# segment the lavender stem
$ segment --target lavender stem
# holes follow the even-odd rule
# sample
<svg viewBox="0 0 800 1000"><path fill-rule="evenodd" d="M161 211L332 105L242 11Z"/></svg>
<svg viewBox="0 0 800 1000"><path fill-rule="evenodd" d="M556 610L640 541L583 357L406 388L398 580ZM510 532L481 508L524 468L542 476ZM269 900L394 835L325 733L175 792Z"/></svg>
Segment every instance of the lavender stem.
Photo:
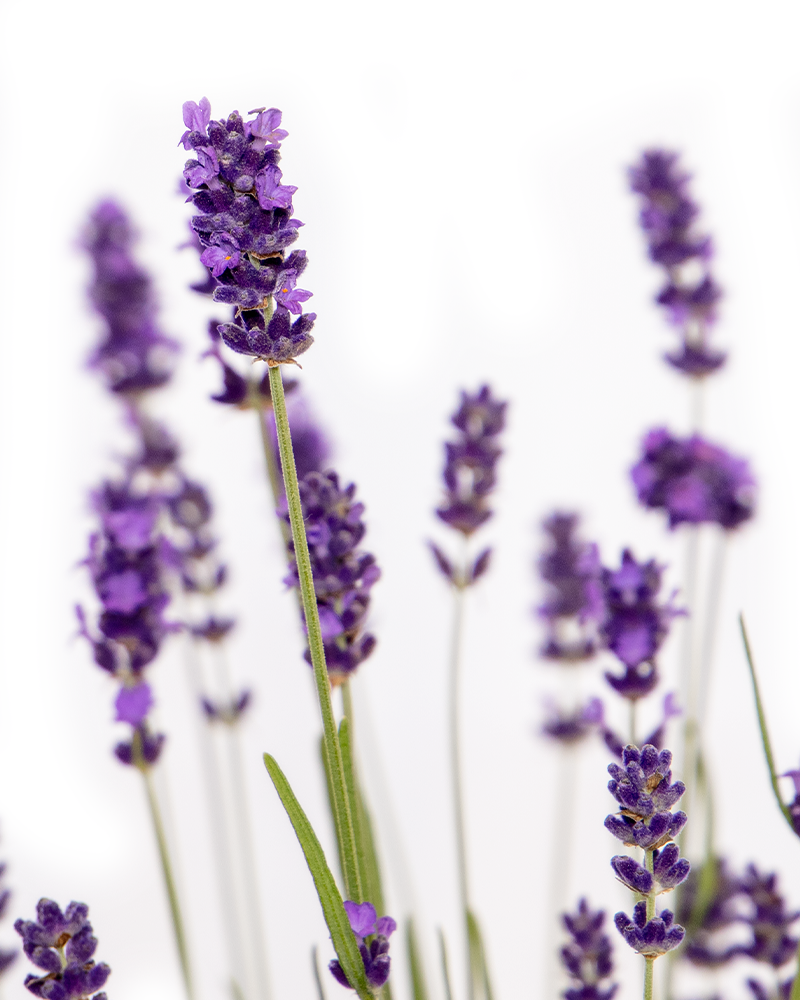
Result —
<svg viewBox="0 0 800 1000"><path fill-rule="evenodd" d="M156 797L149 766L140 762L139 767L145 786L150 814L156 839L172 921L185 989L189 1000L194 1000L194 992L182 916L160 809ZM134 735L134 747L140 738L138 731ZM141 750L137 756L141 757Z"/></svg>
<svg viewBox="0 0 800 1000"><path fill-rule="evenodd" d="M475 1000L475 988L473 971L476 967L477 956L473 955L472 938L470 932L468 915L471 911L469 889L463 793L461 777L460 702L460 681L462 650L465 588L456 584L453 588L454 601L450 666L450 728L452 780L458 880L461 906L464 918L467 947L467 995L470 1000ZM467 579L467 542L464 538L463 571L459 579Z"/></svg>
<svg viewBox="0 0 800 1000"><path fill-rule="evenodd" d="M300 495L280 366L269 362L270 389L276 423L276 428L302 601L308 634L308 642L324 731L323 750L327 760L334 796L336 825L344 862L344 880L348 898L359 901L363 899L353 822L348 799L343 760L331 700L330 687Z"/></svg>
<svg viewBox="0 0 800 1000"><path fill-rule="evenodd" d="M645 956L645 967L643 1000L652 1000L653 994L654 964L655 956ZM646 919L648 922L654 918L656 914L656 906L655 889L654 887L646 897ZM645 850L645 869L653 875L654 869L654 850Z"/></svg>
<svg viewBox="0 0 800 1000"><path fill-rule="evenodd" d="M634 745L638 745L636 737L636 726L637 704L638 703L636 699L629 699L629 742Z"/></svg>

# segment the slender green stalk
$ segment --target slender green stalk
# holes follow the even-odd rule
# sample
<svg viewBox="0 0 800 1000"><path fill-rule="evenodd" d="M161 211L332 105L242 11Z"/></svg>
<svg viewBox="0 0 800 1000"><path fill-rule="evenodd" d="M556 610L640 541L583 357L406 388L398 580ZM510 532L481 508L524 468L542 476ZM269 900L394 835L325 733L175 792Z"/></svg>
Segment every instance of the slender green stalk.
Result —
<svg viewBox="0 0 800 1000"><path fill-rule="evenodd" d="M631 699L629 702L629 738L631 744L638 746L636 735L637 731L636 723L637 719L637 705L638 703L636 699Z"/></svg>
<svg viewBox="0 0 800 1000"><path fill-rule="evenodd" d="M643 996L644 1000L652 1000L653 994L654 964L654 956L645 956L645 967ZM646 919L648 922L656 916L656 901L654 889L650 891L646 898ZM645 866L648 872L653 873L654 869L654 850L645 851Z"/></svg>
<svg viewBox="0 0 800 1000"><path fill-rule="evenodd" d="M797 952L797 968L798 970L795 975L790 996L790 1000L800 1000L800 943L799 941Z"/></svg>
<svg viewBox="0 0 800 1000"><path fill-rule="evenodd" d="M468 916L471 910L469 890L463 790L461 775L460 701L460 682L463 634L465 592L463 587L454 585L453 592L454 598L450 669L450 694L449 698L452 783L456 841L456 856L461 909L464 917L467 946L467 1000L475 1000L475 982L478 960L475 950Z"/></svg>
<svg viewBox="0 0 800 1000"><path fill-rule="evenodd" d="M194 994L190 965L183 922L161 813L153 785L150 768L142 762L138 767L142 775L146 791L149 809L157 844L165 886L167 893L172 921L186 993L189 1000L193 1000ZM140 735L136 733L133 741ZM141 757L141 750L137 756Z"/></svg>
<svg viewBox="0 0 800 1000"><path fill-rule="evenodd" d="M344 875L345 885L354 886L360 898L362 893L358 869L356 840L352 816L348 799L344 765L334 716L310 558L303 517L299 487L291 440L280 366L272 363L269 369L271 395L275 417L279 448L301 594L308 636L308 641L324 732L323 750L327 760L335 806L334 817L345 869Z"/></svg>
<svg viewBox="0 0 800 1000"><path fill-rule="evenodd" d="M440 955L446 1000L454 1000L449 971L449 963L446 942L443 931L439 928L439 935Z"/></svg>
<svg viewBox="0 0 800 1000"><path fill-rule="evenodd" d="M280 506L283 495L281 470L276 458L268 424L270 410L260 405L255 411L257 416L268 480L276 509ZM279 528L285 545L291 540L291 531L282 518L278 518Z"/></svg>

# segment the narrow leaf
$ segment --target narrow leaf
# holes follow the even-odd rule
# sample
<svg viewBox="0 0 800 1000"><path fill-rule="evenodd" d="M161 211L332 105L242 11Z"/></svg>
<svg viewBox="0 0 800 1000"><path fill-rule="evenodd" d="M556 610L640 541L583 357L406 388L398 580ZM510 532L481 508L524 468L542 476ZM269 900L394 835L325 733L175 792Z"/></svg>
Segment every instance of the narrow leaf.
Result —
<svg viewBox="0 0 800 1000"><path fill-rule="evenodd" d="M486 1000L494 1000L489 976L487 959L482 937L477 919L471 911L467 911L467 921L469 940L470 962L474 981L478 987L475 995L480 995L481 990Z"/></svg>
<svg viewBox="0 0 800 1000"><path fill-rule="evenodd" d="M790 1000L800 1000L800 942L798 943L797 956L798 964L796 973L794 979L790 996Z"/></svg>
<svg viewBox="0 0 800 1000"><path fill-rule="evenodd" d="M453 1000L453 992L451 986L449 971L449 966L446 943L443 931L439 927L439 934L440 954L445 991L446 1000Z"/></svg>
<svg viewBox="0 0 800 1000"><path fill-rule="evenodd" d="M739 620L744 646L752 682L762 743L775 798L780 810L793 832L796 833L792 816L788 808L784 802L780 791L773 753L770 740L754 663L745 624L743 615L740 613Z"/></svg>
<svg viewBox="0 0 800 1000"><path fill-rule="evenodd" d="M406 923L406 934L408 958L413 996L413 1000L428 1000L428 992L425 982L420 950L417 939L413 918L409 918Z"/></svg>
<svg viewBox="0 0 800 1000"><path fill-rule="evenodd" d="M334 878L327 863L323 850L309 821L292 790L285 776L274 758L264 753L264 763L292 824L310 870L336 953L346 977L362 1000L374 1000L367 981L363 962Z"/></svg>

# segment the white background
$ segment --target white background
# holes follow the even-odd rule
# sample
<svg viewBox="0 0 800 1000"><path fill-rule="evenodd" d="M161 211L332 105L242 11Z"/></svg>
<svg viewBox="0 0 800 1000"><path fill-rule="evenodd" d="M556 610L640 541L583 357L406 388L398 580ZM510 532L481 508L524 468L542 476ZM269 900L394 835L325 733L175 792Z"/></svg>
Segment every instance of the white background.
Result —
<svg viewBox="0 0 800 1000"><path fill-rule="evenodd" d="M114 1000L179 998L181 991L139 779L113 759L112 686L74 636L73 605L89 593L80 562L91 525L86 496L128 444L117 407L83 366L100 330L84 301L89 267L74 242L88 211L103 194L121 198L143 233L138 255L155 275L165 329L185 345L178 377L158 405L184 442L187 466L213 489L223 550L233 569L226 600L242 622L232 645L234 670L257 691L246 738L276 998L314 996L307 953L316 941L326 962L332 954L300 851L259 761L262 750L276 754L330 846L315 755L317 720L262 472L254 418L207 402L218 383L215 367L200 361L208 306L185 287L200 271L184 241L187 211L174 189L183 164L181 103L208 95L215 117L264 105L284 109L284 180L299 187L295 202L311 264L303 280L319 318L301 379L336 443L338 467L368 504L369 544L384 570L371 618L380 646L358 678L360 705L369 705L398 822L381 817L383 844L401 839L411 862L431 957L436 926L444 926L460 966L446 761L444 684L449 595L431 568L425 538L449 539L434 521L444 440L459 388L488 382L511 401L496 516L483 534L498 549L491 574L471 601L465 672L467 793L476 906L485 926L498 997L543 996L544 906L551 859L555 755L536 736L543 694L558 687L556 672L535 660L540 632L530 610L542 597L532 569L541 518L556 505L580 509L609 563L625 544L669 563L668 586L680 585L681 541L635 504L627 474L644 430L664 422L682 433L689 425L685 385L658 359L674 338L650 301L659 277L647 263L623 169L649 144L682 150L718 254L715 273L727 291L716 340L732 358L709 392L709 434L752 460L761 485L758 518L737 537L729 560L708 734L718 792L720 846L736 861L779 866L790 901L800 903L800 847L782 823L768 791L735 616L748 612L780 767L797 766L799 560L798 385L800 125L799 13L795 4L710 2L430 3L179 4L146 0L124 7L79 1L7 8L2 35L2 381L0 821L14 916L30 917L39 896L88 901ZM222 997L225 969L218 907L211 879L180 640L175 639L154 672L160 717L171 738L166 760L178 830L193 952L201 962L200 1000ZM616 843L603 829L607 754L599 747L583 757L578 860L567 896L586 892L609 911L629 904L607 865ZM24 958L5 985L7 998L23 997ZM679 647L673 638L663 657L668 669ZM586 689L603 692L598 669ZM623 995L637 994L638 968Z"/></svg>

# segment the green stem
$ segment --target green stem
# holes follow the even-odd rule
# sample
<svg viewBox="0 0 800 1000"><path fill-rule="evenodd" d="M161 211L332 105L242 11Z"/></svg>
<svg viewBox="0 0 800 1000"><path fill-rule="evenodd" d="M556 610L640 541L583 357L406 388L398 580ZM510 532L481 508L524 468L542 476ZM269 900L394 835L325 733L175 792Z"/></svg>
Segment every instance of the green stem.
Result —
<svg viewBox="0 0 800 1000"><path fill-rule="evenodd" d="M454 599L450 671L450 723L451 759L458 879L462 912L464 916L467 939L467 980L469 1000L475 1000L475 984L474 980L475 964L469 922L470 905L464 811L463 790L461 776L460 703L460 676L465 594L463 587L454 586Z"/></svg>
<svg viewBox="0 0 800 1000"><path fill-rule="evenodd" d="M644 1000L652 1000L653 994L653 983L654 961L655 956L645 956L645 962L644 989L643 996ZM646 919L648 922L654 918L656 914L656 901L654 889L650 891L646 898ZM653 873L654 869L654 850L645 851L645 866L648 872Z"/></svg>
<svg viewBox="0 0 800 1000"><path fill-rule="evenodd" d="M637 700L633 699L629 701L629 721L630 743L637 746L636 733L637 704Z"/></svg>
<svg viewBox="0 0 800 1000"><path fill-rule="evenodd" d="M357 862L357 851L353 821L349 805L344 767L331 700L330 688L309 552L303 517L299 486L294 458L280 366L272 364L269 369L270 387L286 495L308 640L324 733L323 751L326 757L334 795L336 827L344 863L344 878L346 891L355 893L349 898L361 898L362 891Z"/></svg>
<svg viewBox="0 0 800 1000"><path fill-rule="evenodd" d="M183 922L162 819L153 784L150 768L144 763L138 765L144 781L148 803L159 854L165 886L167 892L172 921L186 993L189 1000L193 1000L194 993Z"/></svg>
<svg viewBox="0 0 800 1000"><path fill-rule="evenodd" d="M267 475L276 509L280 507L283 496L281 470L275 455L273 442L269 430L269 416L270 410L262 406L256 409ZM289 527L280 516L278 520L284 544L288 545L291 540L291 532Z"/></svg>

